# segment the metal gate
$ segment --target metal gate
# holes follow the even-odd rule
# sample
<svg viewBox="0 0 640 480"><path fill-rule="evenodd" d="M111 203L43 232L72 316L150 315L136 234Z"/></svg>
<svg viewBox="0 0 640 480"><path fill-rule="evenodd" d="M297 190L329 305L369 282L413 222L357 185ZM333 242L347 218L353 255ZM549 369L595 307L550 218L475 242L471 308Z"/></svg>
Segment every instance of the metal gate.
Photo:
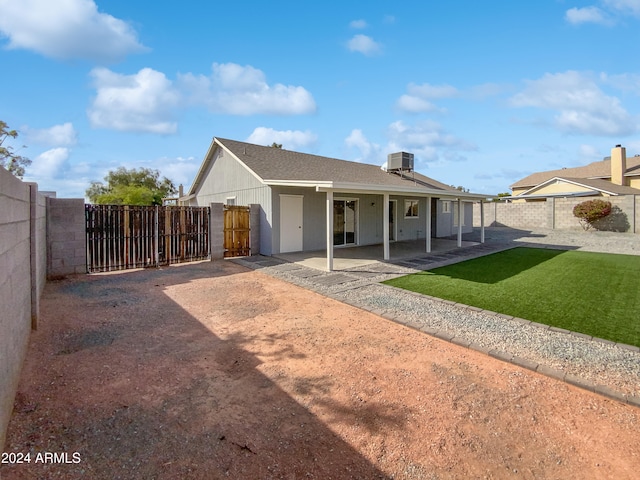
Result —
<svg viewBox="0 0 640 480"><path fill-rule="evenodd" d="M224 257L250 256L250 208L247 206L240 206L224 205Z"/></svg>
<svg viewBox="0 0 640 480"><path fill-rule="evenodd" d="M98 205L85 205L87 268L89 273L166 265L205 259L209 258L209 232L210 214L209 207Z"/></svg>

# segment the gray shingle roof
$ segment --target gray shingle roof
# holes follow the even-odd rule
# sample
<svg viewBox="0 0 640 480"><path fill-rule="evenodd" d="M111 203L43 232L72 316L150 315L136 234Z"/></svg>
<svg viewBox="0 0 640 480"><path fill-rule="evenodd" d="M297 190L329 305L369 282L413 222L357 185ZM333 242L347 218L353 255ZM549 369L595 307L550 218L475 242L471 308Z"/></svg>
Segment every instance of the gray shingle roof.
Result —
<svg viewBox="0 0 640 480"><path fill-rule="evenodd" d="M511 185L511 188L529 188L542 183L554 177L571 178L580 178L584 179L593 178L611 178L611 163L610 156L601 161L593 162L585 166L552 170L534 173L517 181L517 182ZM627 165L626 175L636 175L640 174L640 155L626 158L626 167Z"/></svg>
<svg viewBox="0 0 640 480"><path fill-rule="evenodd" d="M325 182L347 182L365 185L388 186L410 186L447 192L453 194L462 193L449 186L416 172L405 173L402 177L396 174L384 172L379 166L342 160L247 143L227 139L218 138L214 140L228 150L263 180Z"/></svg>
<svg viewBox="0 0 640 480"><path fill-rule="evenodd" d="M569 177L558 177L560 178L590 187L598 190L612 193L620 195L631 195L638 194L640 190L627 186L622 186L614 184L608 180L600 179L571 178Z"/></svg>

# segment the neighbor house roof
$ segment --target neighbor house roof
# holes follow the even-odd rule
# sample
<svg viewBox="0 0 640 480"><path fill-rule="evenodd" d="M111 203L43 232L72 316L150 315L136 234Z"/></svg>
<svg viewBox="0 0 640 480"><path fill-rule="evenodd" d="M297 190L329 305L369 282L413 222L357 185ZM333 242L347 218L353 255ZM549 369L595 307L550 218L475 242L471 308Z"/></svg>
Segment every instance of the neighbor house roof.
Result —
<svg viewBox="0 0 640 480"><path fill-rule="evenodd" d="M327 189L384 191L427 194L474 199L482 199L488 196L481 194L465 193L417 172L404 172L402 175L384 171L379 166L296 152L267 146L263 146L215 137L190 190L189 194L195 194L205 174L217 148L221 148L230 153L262 182L268 185L301 186L315 187L319 190Z"/></svg>
<svg viewBox="0 0 640 480"><path fill-rule="evenodd" d="M622 186L614 184L607 180L599 179L571 178L565 177L553 177L527 190L516 196L510 197L515 199L524 198L550 197L586 196L597 195L603 193L607 195L633 195L638 193L637 189L627 186ZM562 183L580 186L590 190L546 193L540 194L536 192L553 183Z"/></svg>
<svg viewBox="0 0 640 480"><path fill-rule="evenodd" d="M605 160L593 162L585 166L559 169L533 173L511 185L511 189L533 187L555 177L568 178L593 179L604 179L611 178L611 160L609 156ZM625 176L631 176L640 175L640 156L626 157L626 168Z"/></svg>

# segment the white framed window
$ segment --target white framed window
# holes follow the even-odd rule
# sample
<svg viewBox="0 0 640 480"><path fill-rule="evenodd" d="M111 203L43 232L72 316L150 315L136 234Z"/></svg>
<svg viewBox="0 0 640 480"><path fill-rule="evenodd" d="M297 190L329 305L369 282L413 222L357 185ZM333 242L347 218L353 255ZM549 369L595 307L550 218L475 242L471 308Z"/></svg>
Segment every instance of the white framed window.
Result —
<svg viewBox="0 0 640 480"><path fill-rule="evenodd" d="M405 200L404 218L418 218L419 214L419 200Z"/></svg>
<svg viewBox="0 0 640 480"><path fill-rule="evenodd" d="M451 201L446 200L441 202L442 208L441 206L442 210L441 213L451 213Z"/></svg>
<svg viewBox="0 0 640 480"><path fill-rule="evenodd" d="M235 196L233 197L227 197L226 200L226 205L236 205L236 198Z"/></svg>

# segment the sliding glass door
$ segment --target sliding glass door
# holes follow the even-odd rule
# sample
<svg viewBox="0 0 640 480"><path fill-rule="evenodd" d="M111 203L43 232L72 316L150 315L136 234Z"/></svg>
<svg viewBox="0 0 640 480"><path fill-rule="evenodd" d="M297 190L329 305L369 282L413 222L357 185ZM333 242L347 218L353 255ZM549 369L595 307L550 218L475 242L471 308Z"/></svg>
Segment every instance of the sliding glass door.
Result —
<svg viewBox="0 0 640 480"><path fill-rule="evenodd" d="M357 200L334 200L334 246L347 245L355 245L357 242Z"/></svg>

